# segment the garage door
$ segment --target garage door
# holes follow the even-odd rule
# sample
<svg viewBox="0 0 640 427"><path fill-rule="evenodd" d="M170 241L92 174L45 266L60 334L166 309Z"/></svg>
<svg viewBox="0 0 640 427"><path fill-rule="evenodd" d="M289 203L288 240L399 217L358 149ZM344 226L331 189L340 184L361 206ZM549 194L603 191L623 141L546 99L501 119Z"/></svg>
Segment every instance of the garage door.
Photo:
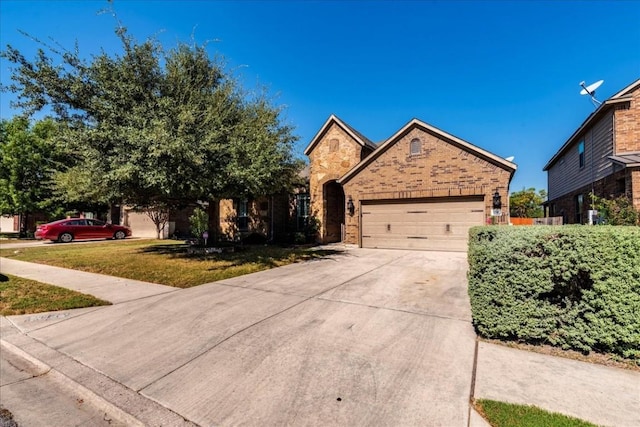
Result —
<svg viewBox="0 0 640 427"><path fill-rule="evenodd" d="M467 251L469 227L484 224L484 200L454 199L439 199L435 201L422 200L409 203L396 203L392 202L369 204L363 201L362 210L362 247L373 248L415 249L431 250L462 251Z"/></svg>

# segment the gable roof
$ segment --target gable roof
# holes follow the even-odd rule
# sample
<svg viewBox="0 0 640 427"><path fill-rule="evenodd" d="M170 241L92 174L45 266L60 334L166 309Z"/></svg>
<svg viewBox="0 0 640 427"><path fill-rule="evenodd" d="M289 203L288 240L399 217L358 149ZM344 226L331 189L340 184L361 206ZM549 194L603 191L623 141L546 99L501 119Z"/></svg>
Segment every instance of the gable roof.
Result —
<svg viewBox="0 0 640 427"><path fill-rule="evenodd" d="M384 142L377 147L371 154L359 163L336 182L343 184L347 182L392 146L406 134L411 130L415 128L420 128L425 131L434 135L439 138L459 147L493 164L511 172L511 178L515 172L517 165L470 143L417 119L413 119L397 132Z"/></svg>
<svg viewBox="0 0 640 427"><path fill-rule="evenodd" d="M340 119L336 116L332 114L313 138L307 147L304 151L304 154L308 156L331 126L333 123L340 127L356 141L359 145L375 150L377 146L371 141L353 128Z"/></svg>
<svg viewBox="0 0 640 427"><path fill-rule="evenodd" d="M626 102L630 100L634 91L640 87L640 78L606 100L593 112L585 120L554 155L543 168L543 171L547 171L554 164L564 155L582 132L593 124L615 105L621 103Z"/></svg>

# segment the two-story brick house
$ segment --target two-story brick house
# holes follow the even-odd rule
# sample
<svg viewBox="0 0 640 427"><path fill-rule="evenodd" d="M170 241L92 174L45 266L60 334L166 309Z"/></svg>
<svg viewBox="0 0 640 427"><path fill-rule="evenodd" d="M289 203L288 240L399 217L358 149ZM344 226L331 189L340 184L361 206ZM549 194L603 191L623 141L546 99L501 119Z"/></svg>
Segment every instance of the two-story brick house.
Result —
<svg viewBox="0 0 640 427"><path fill-rule="evenodd" d="M606 100L584 121L545 166L543 170L547 172L548 184L548 199L546 209L548 216L562 216L565 223L588 223L587 213L591 206L590 194L608 198L625 195L631 200L636 209L640 209L640 78Z"/></svg>
<svg viewBox="0 0 640 427"><path fill-rule="evenodd" d="M515 164L419 120L413 119L383 143L376 145L333 114L324 124L305 150L310 162L310 184L311 210L320 224L320 238L324 243L341 241L365 247L448 250L461 251L466 250L469 227L493 221L491 213L494 196L497 192L501 199L503 212L507 213L499 221L508 222L508 205L509 185L516 168Z"/></svg>

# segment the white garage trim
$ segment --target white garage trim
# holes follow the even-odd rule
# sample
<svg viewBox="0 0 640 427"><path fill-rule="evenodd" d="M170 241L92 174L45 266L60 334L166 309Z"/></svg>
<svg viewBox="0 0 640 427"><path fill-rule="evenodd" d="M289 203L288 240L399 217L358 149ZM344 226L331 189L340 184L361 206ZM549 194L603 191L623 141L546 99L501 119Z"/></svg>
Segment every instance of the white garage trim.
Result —
<svg viewBox="0 0 640 427"><path fill-rule="evenodd" d="M468 233L470 227L483 224L485 219L484 197L480 196L471 198L444 198L413 200L361 201L360 217L361 231L360 237L361 247L369 248L408 249L458 251L467 251Z"/></svg>

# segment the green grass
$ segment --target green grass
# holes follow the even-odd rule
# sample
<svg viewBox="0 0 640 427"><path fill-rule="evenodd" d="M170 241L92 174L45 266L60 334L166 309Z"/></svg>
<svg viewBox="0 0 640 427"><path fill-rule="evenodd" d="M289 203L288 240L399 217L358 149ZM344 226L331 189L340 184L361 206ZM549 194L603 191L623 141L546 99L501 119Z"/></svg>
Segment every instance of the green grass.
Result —
<svg viewBox="0 0 640 427"><path fill-rule="evenodd" d="M9 275L0 274L0 315L11 315L28 314L44 312L107 305L111 303L79 292Z"/></svg>
<svg viewBox="0 0 640 427"><path fill-rule="evenodd" d="M0 249L0 256L14 259L138 280L184 288L264 270L296 262L322 257L335 252L270 246L262 246L248 247L241 251L230 253L199 255L191 255L187 253L188 246L181 242L165 240L129 240L70 245L56 244L18 249Z"/></svg>
<svg viewBox="0 0 640 427"><path fill-rule="evenodd" d="M501 402L491 400L479 399L475 403L479 413L483 415L493 427L597 427L596 425L582 420L556 413L549 412L534 406L520 405Z"/></svg>

